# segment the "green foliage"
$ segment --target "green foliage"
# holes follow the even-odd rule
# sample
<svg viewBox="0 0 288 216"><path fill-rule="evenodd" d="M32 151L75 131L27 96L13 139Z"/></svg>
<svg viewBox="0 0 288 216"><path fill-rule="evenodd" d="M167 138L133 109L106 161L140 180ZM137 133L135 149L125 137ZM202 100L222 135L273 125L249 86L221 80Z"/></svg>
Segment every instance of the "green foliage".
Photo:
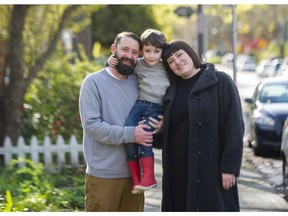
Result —
<svg viewBox="0 0 288 216"><path fill-rule="evenodd" d="M114 42L115 36L119 33L123 31L131 31L139 35L147 28L154 28L159 29L159 27L151 15L153 12L151 5L109 5L102 8L93 14L93 41L97 41L100 42L104 50L109 50L110 46Z"/></svg>
<svg viewBox="0 0 288 216"><path fill-rule="evenodd" d="M36 164L29 160L18 159L20 160L13 160L7 168L1 168L0 173L0 212L9 211L14 212L18 211L23 212L27 212L34 211L32 212L49 211L68 211L83 210L84 206L84 171L82 170L65 169L58 173L48 173L44 168L42 164ZM26 166L22 166L25 162Z"/></svg>
<svg viewBox="0 0 288 216"><path fill-rule="evenodd" d="M210 63L215 63L213 64L221 63L222 56L212 56L209 60Z"/></svg>
<svg viewBox="0 0 288 216"><path fill-rule="evenodd" d="M50 136L53 140L59 134L63 135L64 139L69 139L72 134L76 135L77 140L82 140L82 130L78 107L78 100L81 83L86 75L103 67L104 63L103 62L97 67L86 57L82 48L81 59L77 58L73 58L70 56L65 56L60 52L56 53L47 63L44 68L39 74L38 78L34 81L25 97L23 114L22 116L21 133L27 141L33 134L39 139L44 139L45 134Z"/></svg>
<svg viewBox="0 0 288 216"><path fill-rule="evenodd" d="M1 195L0 193L0 212L11 212L11 211L13 204L12 197L10 191L6 191L6 203L1 204L1 201L5 200L4 199Z"/></svg>
<svg viewBox="0 0 288 216"><path fill-rule="evenodd" d="M174 13L174 11L176 8L176 6L175 5L167 4L160 4L162 5L153 4L151 6L153 13L151 13L151 15L159 27L159 30L163 32L165 35L168 41L172 41L170 40L174 39L174 33L173 24L178 23L179 21L179 19L177 23L176 20L180 18Z"/></svg>
<svg viewBox="0 0 288 216"><path fill-rule="evenodd" d="M11 5L0 5L0 17L1 15L0 24L0 43L3 39L4 41L7 40L9 38L8 31L8 26L10 17Z"/></svg>
<svg viewBox="0 0 288 216"><path fill-rule="evenodd" d="M280 53L280 48L278 43L276 42L278 41L271 41L267 47L267 48L261 51L262 52L257 52L256 55L259 62L262 59L266 59L281 58ZM284 56L288 56L288 43L286 43L284 47L284 52L286 55Z"/></svg>
<svg viewBox="0 0 288 216"><path fill-rule="evenodd" d="M241 34L245 34L251 36L260 36L270 40L274 38L277 34L277 24L287 21L286 17L288 12L288 7L285 5L264 5L258 4L260 5L241 5L237 6L237 18L239 23L237 31ZM264 12L265 16L262 16Z"/></svg>
<svg viewBox="0 0 288 216"><path fill-rule="evenodd" d="M196 12L189 18L178 17L173 11L180 5L167 4L139 5L83 5L74 11L72 18L67 20L67 24L73 35L80 31L86 26L92 23L94 42L98 42L95 46L96 60L99 66L95 66L83 53L80 57L63 56L61 49L62 45L59 40L56 54L46 63L44 68L33 82L25 96L21 122L21 133L27 140L33 135L42 140L47 133L53 140L60 133L67 140L71 134L75 134L78 140L82 140L82 130L79 117L78 100L80 86L86 74L99 69L104 65L104 57L109 51L110 46L114 39L116 34L122 31L132 31L140 35L147 28L156 28L162 31L169 41L177 37L185 40L193 45L197 44L197 5L187 5ZM36 63L40 56L47 50L47 46L53 37L64 11L70 5L33 5L30 9L25 24L24 40L25 46L25 71L24 78L27 78L28 74ZM288 7L281 5L237 5L237 29L239 44L249 43L255 36L266 39L268 43L277 36L276 28L277 24L284 22L288 11ZM229 50L232 44L231 23L232 19L231 6L215 5L205 5L202 12L208 16L208 24L207 37L208 47ZM9 38L9 22L13 5L0 5L0 42L6 42ZM279 55L279 45L269 45L267 50L255 51L258 60L264 58ZM216 63L220 59L215 59ZM286 48L286 56L288 52Z"/></svg>

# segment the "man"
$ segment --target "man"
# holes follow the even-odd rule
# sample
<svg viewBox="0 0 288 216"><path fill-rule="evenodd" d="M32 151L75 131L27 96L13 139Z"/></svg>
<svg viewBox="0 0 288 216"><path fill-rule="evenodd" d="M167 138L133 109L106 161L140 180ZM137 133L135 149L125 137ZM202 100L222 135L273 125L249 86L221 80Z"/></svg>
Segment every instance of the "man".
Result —
<svg viewBox="0 0 288 216"><path fill-rule="evenodd" d="M138 36L130 32L122 32L116 36L114 43L111 47L112 54L118 59L120 64L116 67L108 67L89 75L85 78L81 87L79 101L79 107L83 130L83 134L84 154L87 165L85 183L85 205L86 211L144 211L144 194L138 194L135 195L131 193L132 183L130 171L129 171L123 143L135 142L142 145L149 146L153 142L152 132L145 131L149 126L142 124L135 127L124 126L126 120L132 107L137 100L138 92L137 81L133 72L139 56L140 44L140 40Z"/></svg>

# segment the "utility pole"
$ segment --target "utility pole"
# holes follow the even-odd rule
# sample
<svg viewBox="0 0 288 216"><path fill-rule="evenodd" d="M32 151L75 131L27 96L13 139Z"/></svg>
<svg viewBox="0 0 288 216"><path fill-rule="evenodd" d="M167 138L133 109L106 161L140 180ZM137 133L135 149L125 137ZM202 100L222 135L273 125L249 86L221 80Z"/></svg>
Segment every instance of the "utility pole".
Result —
<svg viewBox="0 0 288 216"><path fill-rule="evenodd" d="M177 8L174 11L178 16L183 17L190 18L190 17L192 14L197 12L198 33L198 54L201 59L202 59L204 50L204 40L205 24L204 15L202 9L202 5L198 5L197 10L194 11L193 9L189 7L181 6Z"/></svg>
<svg viewBox="0 0 288 216"><path fill-rule="evenodd" d="M197 11L198 27L198 54L201 59L202 59L204 47L204 23L203 16L202 5L198 5Z"/></svg>
<svg viewBox="0 0 288 216"><path fill-rule="evenodd" d="M234 5L232 5L232 32L233 48L233 79L236 85L237 85L237 80L236 76L237 72L236 62L237 58L237 31L236 24L237 26L236 15L236 6Z"/></svg>

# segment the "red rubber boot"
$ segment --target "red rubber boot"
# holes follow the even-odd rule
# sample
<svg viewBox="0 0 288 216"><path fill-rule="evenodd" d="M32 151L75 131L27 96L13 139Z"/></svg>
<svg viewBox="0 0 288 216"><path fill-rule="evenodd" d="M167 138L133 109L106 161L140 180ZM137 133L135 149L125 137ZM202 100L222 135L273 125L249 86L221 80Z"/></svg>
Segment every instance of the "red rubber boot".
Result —
<svg viewBox="0 0 288 216"><path fill-rule="evenodd" d="M140 182L141 177L140 172L140 167L139 160L136 160L132 161L128 161L128 165L131 173L132 181L132 194L136 194L143 193L144 191L140 189L135 189L135 185L139 184Z"/></svg>
<svg viewBox="0 0 288 216"><path fill-rule="evenodd" d="M138 190L147 190L151 188L153 188L157 186L157 183L155 179L154 170L154 157L143 157L145 158L140 158L140 162L142 167L143 175L143 177L140 183L136 185L135 186L134 188Z"/></svg>

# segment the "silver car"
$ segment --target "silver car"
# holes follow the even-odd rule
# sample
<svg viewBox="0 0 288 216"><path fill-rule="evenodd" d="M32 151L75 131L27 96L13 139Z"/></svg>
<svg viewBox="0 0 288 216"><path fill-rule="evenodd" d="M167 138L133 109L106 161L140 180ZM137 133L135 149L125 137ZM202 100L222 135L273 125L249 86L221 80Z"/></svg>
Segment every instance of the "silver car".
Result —
<svg viewBox="0 0 288 216"><path fill-rule="evenodd" d="M284 124L282 133L281 146L281 153L283 164L283 183L285 198L288 202L288 116Z"/></svg>

